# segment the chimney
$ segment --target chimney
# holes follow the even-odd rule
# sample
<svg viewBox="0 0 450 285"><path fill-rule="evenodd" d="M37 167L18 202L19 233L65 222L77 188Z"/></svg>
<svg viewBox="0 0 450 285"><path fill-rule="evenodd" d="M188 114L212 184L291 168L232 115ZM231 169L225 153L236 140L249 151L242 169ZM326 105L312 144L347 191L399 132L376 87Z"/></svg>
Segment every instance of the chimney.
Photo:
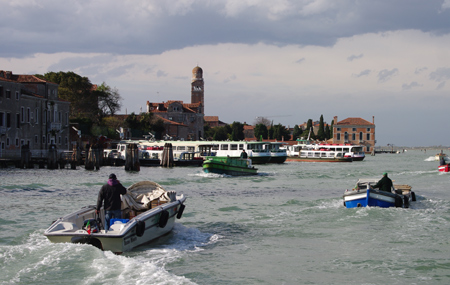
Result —
<svg viewBox="0 0 450 285"><path fill-rule="evenodd" d="M334 116L334 125L336 125L338 121L338 116Z"/></svg>
<svg viewBox="0 0 450 285"><path fill-rule="evenodd" d="M375 124L374 119L374 115L373 118L373 124Z"/></svg>

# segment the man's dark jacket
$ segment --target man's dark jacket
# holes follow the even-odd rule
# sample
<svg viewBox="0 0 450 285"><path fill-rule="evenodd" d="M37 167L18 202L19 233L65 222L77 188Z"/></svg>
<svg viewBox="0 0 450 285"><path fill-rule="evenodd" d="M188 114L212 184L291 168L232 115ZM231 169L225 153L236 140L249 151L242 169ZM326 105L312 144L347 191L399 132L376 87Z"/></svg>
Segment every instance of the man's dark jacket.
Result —
<svg viewBox="0 0 450 285"><path fill-rule="evenodd" d="M383 176L382 179L379 180L377 184L373 186L374 190L375 188L379 188L382 191L391 192L392 186L393 184L391 179L386 176Z"/></svg>
<svg viewBox="0 0 450 285"><path fill-rule="evenodd" d="M115 182L118 184L113 185L113 186L108 183L108 184L103 185L100 191L99 190L97 205L97 210L101 210L100 209L104 200L104 209L107 210L120 210L121 208L121 201L120 194L126 194L126 189L123 185L118 182Z"/></svg>

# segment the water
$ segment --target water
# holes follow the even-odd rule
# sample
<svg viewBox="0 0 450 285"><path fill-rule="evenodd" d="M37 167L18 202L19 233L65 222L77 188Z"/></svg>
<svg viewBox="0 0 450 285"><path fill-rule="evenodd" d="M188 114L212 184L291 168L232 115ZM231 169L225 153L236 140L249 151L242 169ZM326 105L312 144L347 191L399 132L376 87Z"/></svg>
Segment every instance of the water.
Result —
<svg viewBox="0 0 450 285"><path fill-rule="evenodd" d="M288 162L281 165L258 165L260 175L249 177L232 177L202 174L201 168L143 168L137 173L125 172L122 167L104 167L97 171L76 170L14 169L0 170L0 284L59 284L63 281L70 284L450 284L450 194L448 190L450 174L437 172L438 162L429 158L436 152L415 150L400 154L381 154L374 157L368 156L363 162L343 163L310 163ZM173 232L151 244L121 255L101 251L89 245L73 244L51 244L42 233L57 218L89 204L95 204L98 191L112 171L125 186L144 180L153 180L169 189L188 196L182 220L178 220ZM342 195L346 188L352 188L359 177L380 177L385 170L397 184L410 184L418 197L410 209L390 208L367 208L347 209L343 206Z"/></svg>

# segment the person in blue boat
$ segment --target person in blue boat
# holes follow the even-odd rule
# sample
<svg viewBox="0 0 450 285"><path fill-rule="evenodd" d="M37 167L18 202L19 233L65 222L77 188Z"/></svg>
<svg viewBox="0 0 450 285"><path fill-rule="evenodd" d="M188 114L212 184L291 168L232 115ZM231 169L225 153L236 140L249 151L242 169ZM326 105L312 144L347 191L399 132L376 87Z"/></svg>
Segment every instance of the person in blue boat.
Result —
<svg viewBox="0 0 450 285"><path fill-rule="evenodd" d="M105 215L105 230L109 230L110 222L111 218L121 219L121 195L126 194L127 192L126 188L120 183L115 174L110 174L107 184L103 185L100 191L99 191L97 203L96 212L98 214L101 208L102 204L104 205Z"/></svg>
<svg viewBox="0 0 450 285"><path fill-rule="evenodd" d="M383 172L383 177L374 185L371 187L374 189L378 188L379 189L382 191L391 192L392 187L393 185L392 181L388 176L386 172L384 174Z"/></svg>

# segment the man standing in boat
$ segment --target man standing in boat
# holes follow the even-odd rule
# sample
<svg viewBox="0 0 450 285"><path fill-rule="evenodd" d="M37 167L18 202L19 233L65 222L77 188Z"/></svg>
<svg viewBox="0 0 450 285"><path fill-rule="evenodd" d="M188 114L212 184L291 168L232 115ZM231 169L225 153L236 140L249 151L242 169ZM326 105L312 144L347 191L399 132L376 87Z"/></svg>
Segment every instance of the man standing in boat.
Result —
<svg viewBox="0 0 450 285"><path fill-rule="evenodd" d="M392 180L388 177L386 171L383 175L382 179L379 180L372 188L374 189L379 188L381 191L392 192L391 190L393 185Z"/></svg>
<svg viewBox="0 0 450 285"><path fill-rule="evenodd" d="M110 222L111 218L121 219L121 198L120 194L126 194L127 192L126 188L118 181L115 174L110 174L107 184L103 185L100 191L99 190L96 212L98 215L104 201L105 219L105 224L104 226L105 230L109 230Z"/></svg>
<svg viewBox="0 0 450 285"><path fill-rule="evenodd" d="M246 152L244 148L241 153L240 158L245 159L249 158L248 157L247 153Z"/></svg>

